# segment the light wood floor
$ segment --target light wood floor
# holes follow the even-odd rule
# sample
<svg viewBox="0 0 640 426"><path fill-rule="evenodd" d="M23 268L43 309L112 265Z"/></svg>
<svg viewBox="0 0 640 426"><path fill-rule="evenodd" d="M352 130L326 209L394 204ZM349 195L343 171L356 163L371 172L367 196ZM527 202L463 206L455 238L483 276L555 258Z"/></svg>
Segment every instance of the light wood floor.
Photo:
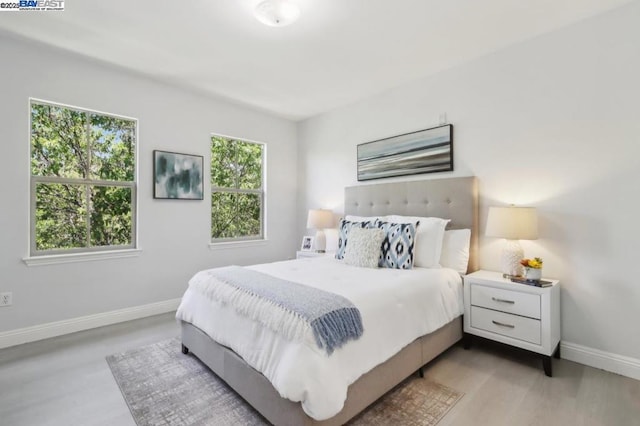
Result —
<svg viewBox="0 0 640 426"><path fill-rule="evenodd" d="M539 358L487 342L476 342L469 352L456 345L429 364L425 370L426 377L465 393L463 397L438 425L640 425L640 382L564 360L554 360L554 378L544 376ZM134 422L106 363L105 356L148 344L177 335L179 330L172 314L167 314L0 350L0 425L22 426L57 425L83 425L134 426Z"/></svg>

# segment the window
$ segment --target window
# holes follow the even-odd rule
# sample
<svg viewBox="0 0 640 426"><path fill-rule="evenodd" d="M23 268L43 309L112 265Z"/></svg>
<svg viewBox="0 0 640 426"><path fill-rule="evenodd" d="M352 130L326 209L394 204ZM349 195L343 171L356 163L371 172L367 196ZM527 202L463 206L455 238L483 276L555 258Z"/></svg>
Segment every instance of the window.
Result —
<svg viewBox="0 0 640 426"><path fill-rule="evenodd" d="M136 120L31 99L31 232L30 241L31 255L59 254L131 248L135 248L136 180L136 148L137 124Z"/></svg>
<svg viewBox="0 0 640 426"><path fill-rule="evenodd" d="M211 228L212 242L217 242L260 239L264 238L264 204L265 195L264 162L266 148L264 144L240 140L219 136L211 136L211 183L212 189L211 206Z"/></svg>

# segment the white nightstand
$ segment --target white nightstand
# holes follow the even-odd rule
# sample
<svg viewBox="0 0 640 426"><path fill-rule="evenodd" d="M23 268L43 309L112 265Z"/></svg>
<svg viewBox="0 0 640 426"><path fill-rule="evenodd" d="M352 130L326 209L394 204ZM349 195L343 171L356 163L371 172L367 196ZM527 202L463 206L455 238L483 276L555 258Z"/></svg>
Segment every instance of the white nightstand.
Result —
<svg viewBox="0 0 640 426"><path fill-rule="evenodd" d="M480 270L464 277L464 298L465 310L464 317L465 349L470 347L472 335L478 336L528 350L542 355L544 370L547 376L552 377L551 355L560 358L560 286L558 280L548 280L553 282L552 286L543 288L516 283L502 277L502 273Z"/></svg>
<svg viewBox="0 0 640 426"><path fill-rule="evenodd" d="M300 250L296 252L296 259L307 258L317 257L330 256L334 256L336 252L326 252L322 253L313 251L300 251Z"/></svg>

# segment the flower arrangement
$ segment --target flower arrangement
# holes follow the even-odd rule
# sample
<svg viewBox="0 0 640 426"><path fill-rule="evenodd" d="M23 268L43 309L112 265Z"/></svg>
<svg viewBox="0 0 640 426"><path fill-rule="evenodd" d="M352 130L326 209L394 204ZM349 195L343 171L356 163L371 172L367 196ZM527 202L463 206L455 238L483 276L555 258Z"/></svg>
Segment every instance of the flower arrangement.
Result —
<svg viewBox="0 0 640 426"><path fill-rule="evenodd" d="M541 269L543 265L543 261L540 257L536 257L532 259L529 259L525 258L520 261L520 264L526 268Z"/></svg>

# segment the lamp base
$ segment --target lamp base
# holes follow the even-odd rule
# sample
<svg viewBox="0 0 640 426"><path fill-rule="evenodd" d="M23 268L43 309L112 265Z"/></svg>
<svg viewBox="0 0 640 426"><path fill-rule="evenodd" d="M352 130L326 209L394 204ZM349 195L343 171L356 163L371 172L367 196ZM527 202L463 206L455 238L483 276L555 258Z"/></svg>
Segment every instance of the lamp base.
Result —
<svg viewBox="0 0 640 426"><path fill-rule="evenodd" d="M324 231L320 229L317 230L314 240L315 250L315 251L319 253L324 253L326 248L326 237Z"/></svg>
<svg viewBox="0 0 640 426"><path fill-rule="evenodd" d="M510 278L514 276L522 276L523 268L520 262L524 257L524 251L520 244L517 240L506 240L504 247L501 253L501 270L504 278Z"/></svg>

